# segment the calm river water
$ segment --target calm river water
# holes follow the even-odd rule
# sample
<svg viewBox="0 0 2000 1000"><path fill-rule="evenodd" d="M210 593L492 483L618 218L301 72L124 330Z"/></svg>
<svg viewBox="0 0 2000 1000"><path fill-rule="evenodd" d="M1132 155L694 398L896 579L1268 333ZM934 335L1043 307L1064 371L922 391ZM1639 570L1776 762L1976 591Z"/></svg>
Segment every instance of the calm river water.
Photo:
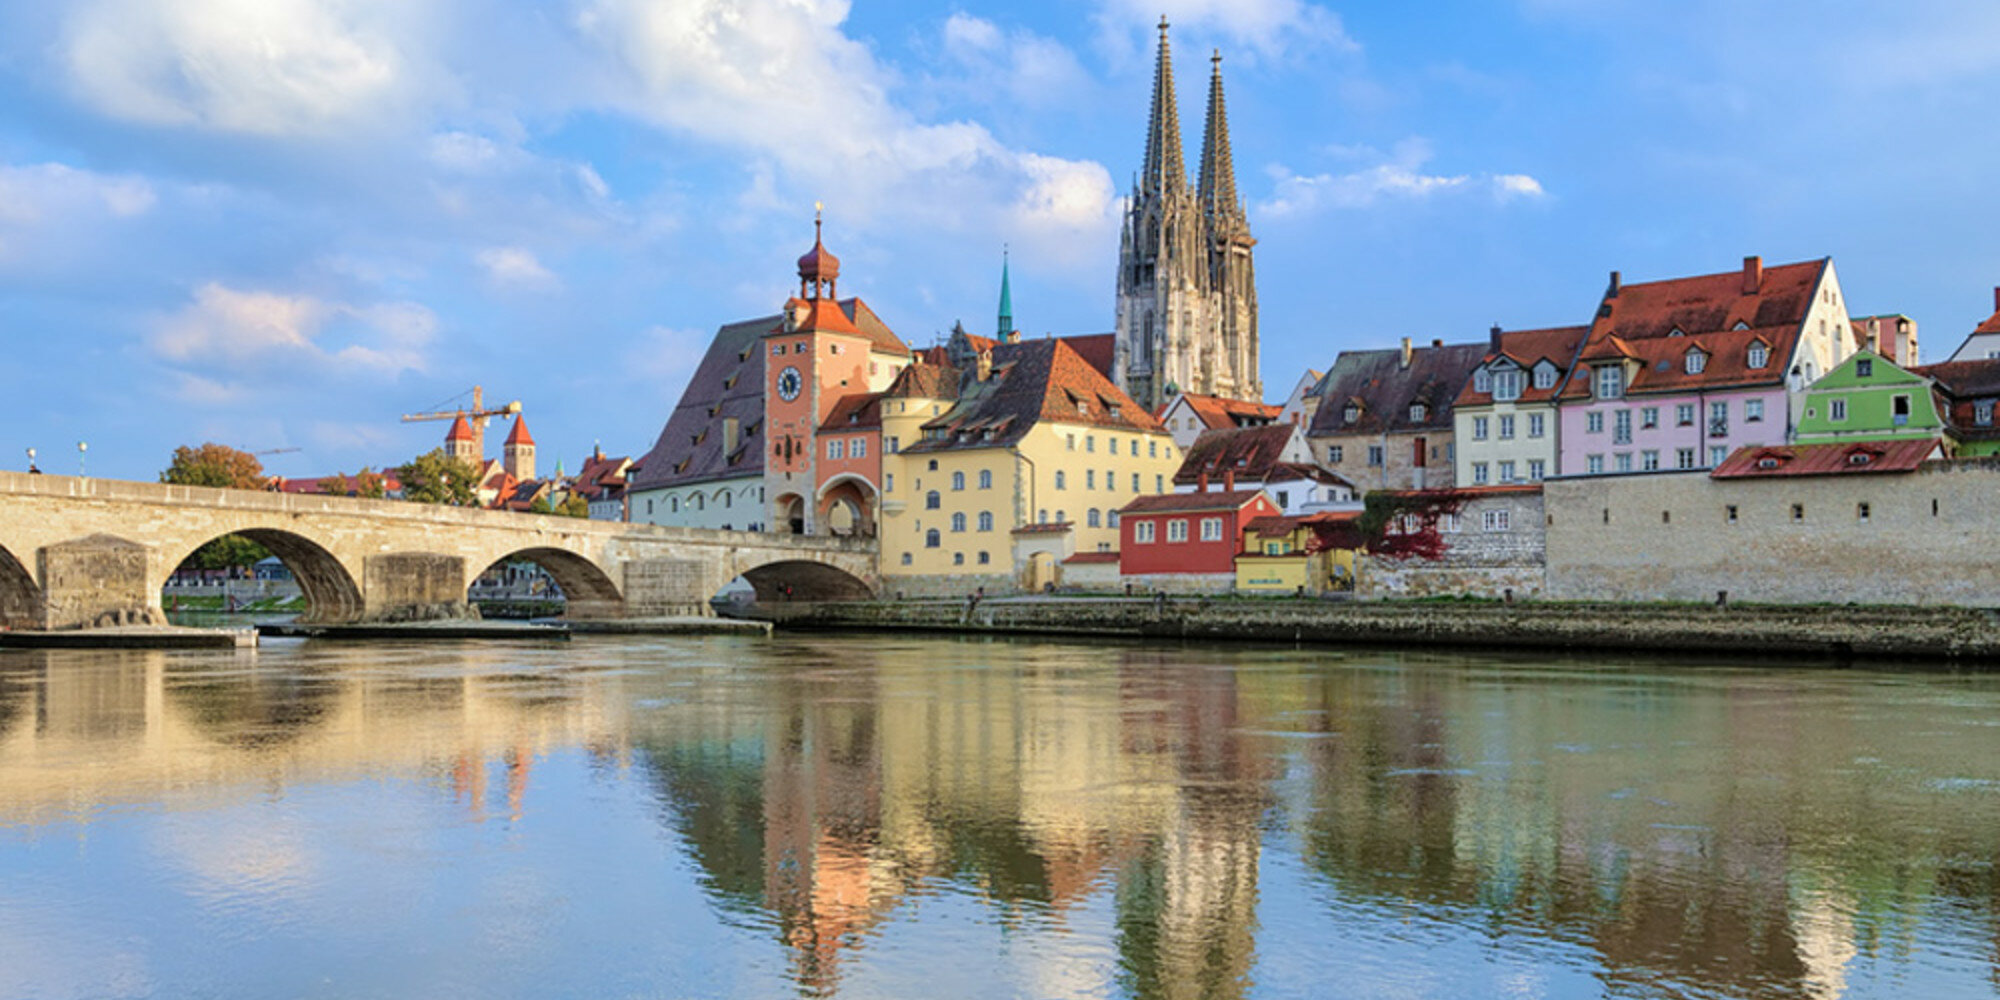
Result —
<svg viewBox="0 0 2000 1000"><path fill-rule="evenodd" d="M1305 650L784 635L763 639L580 639L572 644L270 645L254 653L0 652L0 998L944 997L2000 997L2000 677L1373 650Z"/></svg>

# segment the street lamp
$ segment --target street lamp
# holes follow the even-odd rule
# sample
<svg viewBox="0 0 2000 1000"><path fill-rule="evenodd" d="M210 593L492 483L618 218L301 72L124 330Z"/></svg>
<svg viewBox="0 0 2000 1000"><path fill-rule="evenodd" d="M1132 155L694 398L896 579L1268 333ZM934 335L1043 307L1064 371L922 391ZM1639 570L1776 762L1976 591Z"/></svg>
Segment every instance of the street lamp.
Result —
<svg viewBox="0 0 2000 1000"><path fill-rule="evenodd" d="M33 447L25 448L28 461L28 472L32 474L40 471L36 468L35 461L37 450Z"/></svg>
<svg viewBox="0 0 2000 1000"><path fill-rule="evenodd" d="M87 442L79 441L77 447L79 454L79 478L87 478L86 464L85 460L88 447Z"/></svg>

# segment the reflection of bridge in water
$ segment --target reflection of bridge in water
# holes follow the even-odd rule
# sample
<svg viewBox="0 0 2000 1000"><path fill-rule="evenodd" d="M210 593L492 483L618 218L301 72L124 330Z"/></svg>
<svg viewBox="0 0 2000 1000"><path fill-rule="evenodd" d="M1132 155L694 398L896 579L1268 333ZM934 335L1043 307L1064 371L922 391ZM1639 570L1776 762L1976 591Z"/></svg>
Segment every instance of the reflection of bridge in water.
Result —
<svg viewBox="0 0 2000 1000"><path fill-rule="evenodd" d="M486 568L510 560L530 560L546 568L567 597L570 617L603 618L710 614L708 600L739 575L770 600L784 587L798 600L868 597L878 585L877 546L870 540L681 529L379 500L230 490L0 472L0 627L61 628L156 618L165 581L190 553L215 538L235 534L257 541L282 560L307 595L310 621L342 622L435 616L466 605L468 584Z"/></svg>

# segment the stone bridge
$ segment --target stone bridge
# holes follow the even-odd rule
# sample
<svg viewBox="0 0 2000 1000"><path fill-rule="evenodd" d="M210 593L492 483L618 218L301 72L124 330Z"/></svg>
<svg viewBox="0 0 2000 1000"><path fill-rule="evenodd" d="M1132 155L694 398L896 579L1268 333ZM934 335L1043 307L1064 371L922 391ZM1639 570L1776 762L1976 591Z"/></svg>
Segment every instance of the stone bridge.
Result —
<svg viewBox="0 0 2000 1000"><path fill-rule="evenodd" d="M465 606L470 582L487 568L507 560L530 559L545 568L564 591L572 619L712 614L708 600L740 574L768 601L787 589L798 600L869 598L879 588L878 547L873 540L671 528L395 501L205 488L102 479L0 472L0 627L70 629L110 621L157 620L164 583L187 556L214 538L235 533L260 543L287 564L309 601L308 620L334 623L435 617Z"/></svg>

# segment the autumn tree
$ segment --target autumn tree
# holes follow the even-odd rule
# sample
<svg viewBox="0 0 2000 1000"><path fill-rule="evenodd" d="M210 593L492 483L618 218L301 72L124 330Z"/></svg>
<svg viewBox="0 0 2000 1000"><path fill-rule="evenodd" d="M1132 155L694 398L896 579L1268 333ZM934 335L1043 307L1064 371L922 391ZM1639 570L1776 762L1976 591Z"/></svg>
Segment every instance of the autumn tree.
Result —
<svg viewBox="0 0 2000 1000"><path fill-rule="evenodd" d="M562 503L556 506L554 512L562 516L574 518L585 519L589 518L589 504L587 499L579 493L570 492L566 494Z"/></svg>
<svg viewBox="0 0 2000 1000"><path fill-rule="evenodd" d="M461 506L476 506L479 469L472 463L449 456L441 447L416 458L398 468L397 474L402 483L404 498L414 502Z"/></svg>
<svg viewBox="0 0 2000 1000"><path fill-rule="evenodd" d="M338 496L349 496L371 499L383 499L387 494L385 477L364 466L360 472L351 477L342 472L319 480L317 485L322 493Z"/></svg>
<svg viewBox="0 0 2000 1000"><path fill-rule="evenodd" d="M169 468L160 474L160 482L169 484L238 489L264 489L266 477L260 461L250 453L208 441L197 448L182 446L175 449Z"/></svg>

